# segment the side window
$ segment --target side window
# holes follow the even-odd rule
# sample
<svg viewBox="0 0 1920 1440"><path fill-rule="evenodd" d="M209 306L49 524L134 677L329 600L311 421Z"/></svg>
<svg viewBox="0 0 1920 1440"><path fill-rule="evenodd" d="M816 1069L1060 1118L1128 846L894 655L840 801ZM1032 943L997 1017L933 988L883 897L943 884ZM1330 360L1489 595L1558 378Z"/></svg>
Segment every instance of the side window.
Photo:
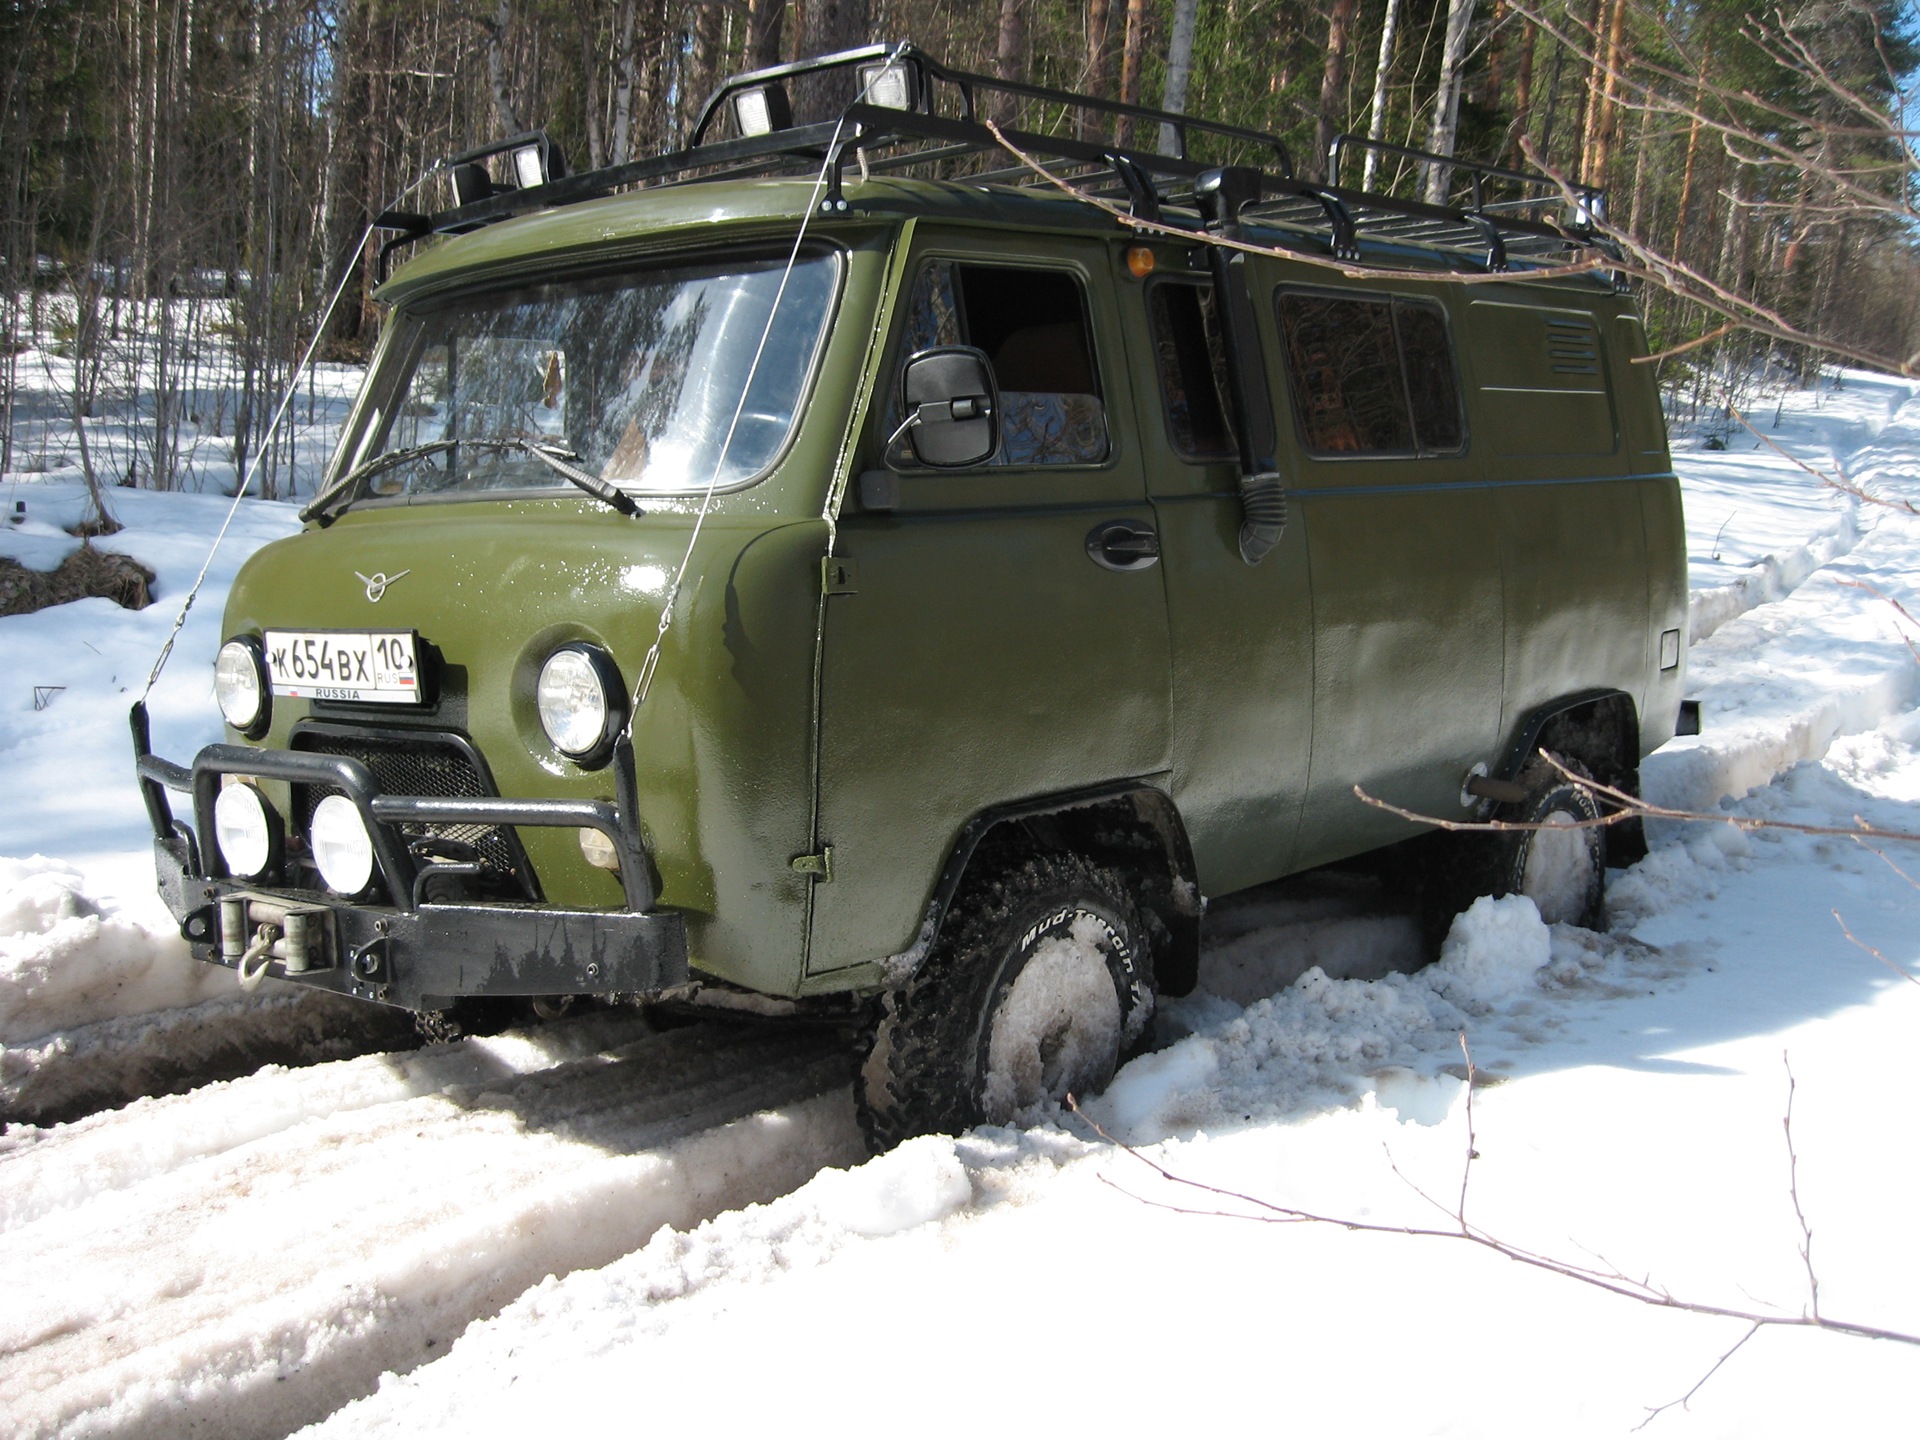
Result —
<svg viewBox="0 0 1920 1440"><path fill-rule="evenodd" d="M1171 445L1180 456L1195 460L1217 460L1236 456L1236 443L1229 418L1231 411L1223 340L1210 285L1158 279L1148 287L1147 300L1156 361Z"/></svg>
<svg viewBox="0 0 1920 1440"><path fill-rule="evenodd" d="M899 365L916 352L937 345L970 344L988 355L1001 394L1001 445L990 464L1001 466L1098 463L1108 455L1108 430L1092 349L1086 301L1078 279L1063 271L931 260L922 267L913 285ZM889 444L886 461L898 468L916 463L905 435ZM885 420L889 435L900 425L898 366Z"/></svg>
<svg viewBox="0 0 1920 1440"><path fill-rule="evenodd" d="M1430 302L1399 297L1358 297L1282 291L1276 299L1301 441L1307 450L1328 454L1427 454L1459 452L1465 439L1451 346L1443 311Z"/></svg>

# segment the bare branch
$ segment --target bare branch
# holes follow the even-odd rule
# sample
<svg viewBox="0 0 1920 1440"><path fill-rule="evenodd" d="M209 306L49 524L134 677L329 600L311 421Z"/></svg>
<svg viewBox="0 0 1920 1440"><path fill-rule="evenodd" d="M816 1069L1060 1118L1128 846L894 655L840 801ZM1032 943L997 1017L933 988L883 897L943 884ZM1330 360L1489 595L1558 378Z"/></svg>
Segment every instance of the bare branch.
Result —
<svg viewBox="0 0 1920 1440"><path fill-rule="evenodd" d="M1797 1085L1787 1052L1783 1051L1783 1065L1786 1069L1788 1085L1786 1111L1782 1122L1789 1163L1789 1193L1801 1234L1799 1248L1809 1287L1809 1316L1817 1321L1819 1317L1819 1279L1811 1258L1813 1234L1798 1195L1797 1180L1797 1154L1793 1139L1792 1124L1793 1102Z"/></svg>
<svg viewBox="0 0 1920 1440"><path fill-rule="evenodd" d="M1851 943L1879 962L1901 978L1916 985L1920 985L1920 980L1888 957L1878 949L1854 936L1838 910L1830 910L1845 937Z"/></svg>
<svg viewBox="0 0 1920 1440"><path fill-rule="evenodd" d="M1719 1370L1750 1340L1764 1328L1759 1322L1754 1322L1731 1347L1722 1354L1719 1358L1683 1396L1657 1407L1651 1407L1643 1420L1633 1428L1636 1432L1645 1428L1662 1413L1675 1407L1687 1409L1691 1400Z"/></svg>
<svg viewBox="0 0 1920 1440"><path fill-rule="evenodd" d="M1838 467L1830 474L1795 456L1757 429L1737 407L1730 404L1727 408L1730 415L1759 441L1826 486L1864 501L1920 516L1920 508L1909 501L1889 499L1870 492L1849 481ZM1838 582L1872 590L1877 596L1881 593L1863 582L1841 580Z"/></svg>

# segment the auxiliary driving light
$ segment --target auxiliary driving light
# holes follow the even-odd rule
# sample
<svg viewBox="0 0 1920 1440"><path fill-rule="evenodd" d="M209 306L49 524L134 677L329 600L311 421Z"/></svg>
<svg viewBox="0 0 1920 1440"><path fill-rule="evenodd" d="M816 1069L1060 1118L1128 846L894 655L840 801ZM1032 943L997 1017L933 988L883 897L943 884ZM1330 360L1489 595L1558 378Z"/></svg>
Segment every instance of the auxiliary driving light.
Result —
<svg viewBox="0 0 1920 1440"><path fill-rule="evenodd" d="M250 783L229 784L219 792L214 805L214 828L219 850L230 872L243 878L254 879L265 873L274 861L278 835L273 813L261 793Z"/></svg>
<svg viewBox="0 0 1920 1440"><path fill-rule="evenodd" d="M605 652L587 644L570 644L555 651L543 665L536 687L536 704L542 727L555 748L578 764L589 767L606 762L623 718L624 689L617 668Z"/></svg>
<svg viewBox="0 0 1920 1440"><path fill-rule="evenodd" d="M267 728L270 689L263 652L258 641L252 637L237 637L226 642L219 651L216 662L214 686L219 707L228 724L248 738L258 738Z"/></svg>
<svg viewBox="0 0 1920 1440"><path fill-rule="evenodd" d="M909 112L918 108L914 69L904 62L896 60L876 65L861 66L856 72L865 102L878 107Z"/></svg>
<svg viewBox="0 0 1920 1440"><path fill-rule="evenodd" d="M309 838L314 862L329 889L344 896L362 892L370 882L374 865L372 840L355 803L345 795L335 794L323 797L315 808L309 829Z"/></svg>
<svg viewBox="0 0 1920 1440"><path fill-rule="evenodd" d="M792 127L791 103L785 89L775 83L737 92L733 101L736 126L742 137L757 137Z"/></svg>

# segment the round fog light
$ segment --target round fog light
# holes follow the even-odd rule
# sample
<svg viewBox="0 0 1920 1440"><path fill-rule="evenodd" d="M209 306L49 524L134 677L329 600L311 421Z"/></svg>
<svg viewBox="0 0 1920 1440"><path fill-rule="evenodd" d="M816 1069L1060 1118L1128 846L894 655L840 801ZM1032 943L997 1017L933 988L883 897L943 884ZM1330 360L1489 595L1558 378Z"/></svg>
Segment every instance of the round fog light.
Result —
<svg viewBox="0 0 1920 1440"><path fill-rule="evenodd" d="M601 831L587 826L579 829L579 843L583 856L590 865L617 873L620 869L620 857L612 841Z"/></svg>
<svg viewBox="0 0 1920 1440"><path fill-rule="evenodd" d="M324 881L333 892L345 895L356 894L366 888L372 876L374 861L372 840L353 801L343 795L336 794L324 797L315 808L309 834L314 861Z"/></svg>
<svg viewBox="0 0 1920 1440"><path fill-rule="evenodd" d="M215 799L214 826L219 849L231 873L244 878L257 878L270 867L274 849L274 832L269 809L264 799L252 785L243 783L226 786Z"/></svg>

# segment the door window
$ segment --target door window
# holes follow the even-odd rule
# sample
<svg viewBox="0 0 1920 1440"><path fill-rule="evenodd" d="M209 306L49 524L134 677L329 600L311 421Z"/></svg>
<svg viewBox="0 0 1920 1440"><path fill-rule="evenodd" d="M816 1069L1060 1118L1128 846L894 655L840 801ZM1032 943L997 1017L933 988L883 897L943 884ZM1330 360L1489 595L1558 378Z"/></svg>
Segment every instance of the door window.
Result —
<svg viewBox="0 0 1920 1440"><path fill-rule="evenodd" d="M900 363L926 348L968 344L986 353L1000 391L1000 448L988 463L999 466L1074 465L1103 462L1109 450L1107 424L1091 342L1086 300L1079 280L1065 271L930 260L919 271L910 296ZM887 462L900 469L916 465L909 441L901 434L888 445ZM897 431L902 417L897 377L887 410L887 434Z"/></svg>

